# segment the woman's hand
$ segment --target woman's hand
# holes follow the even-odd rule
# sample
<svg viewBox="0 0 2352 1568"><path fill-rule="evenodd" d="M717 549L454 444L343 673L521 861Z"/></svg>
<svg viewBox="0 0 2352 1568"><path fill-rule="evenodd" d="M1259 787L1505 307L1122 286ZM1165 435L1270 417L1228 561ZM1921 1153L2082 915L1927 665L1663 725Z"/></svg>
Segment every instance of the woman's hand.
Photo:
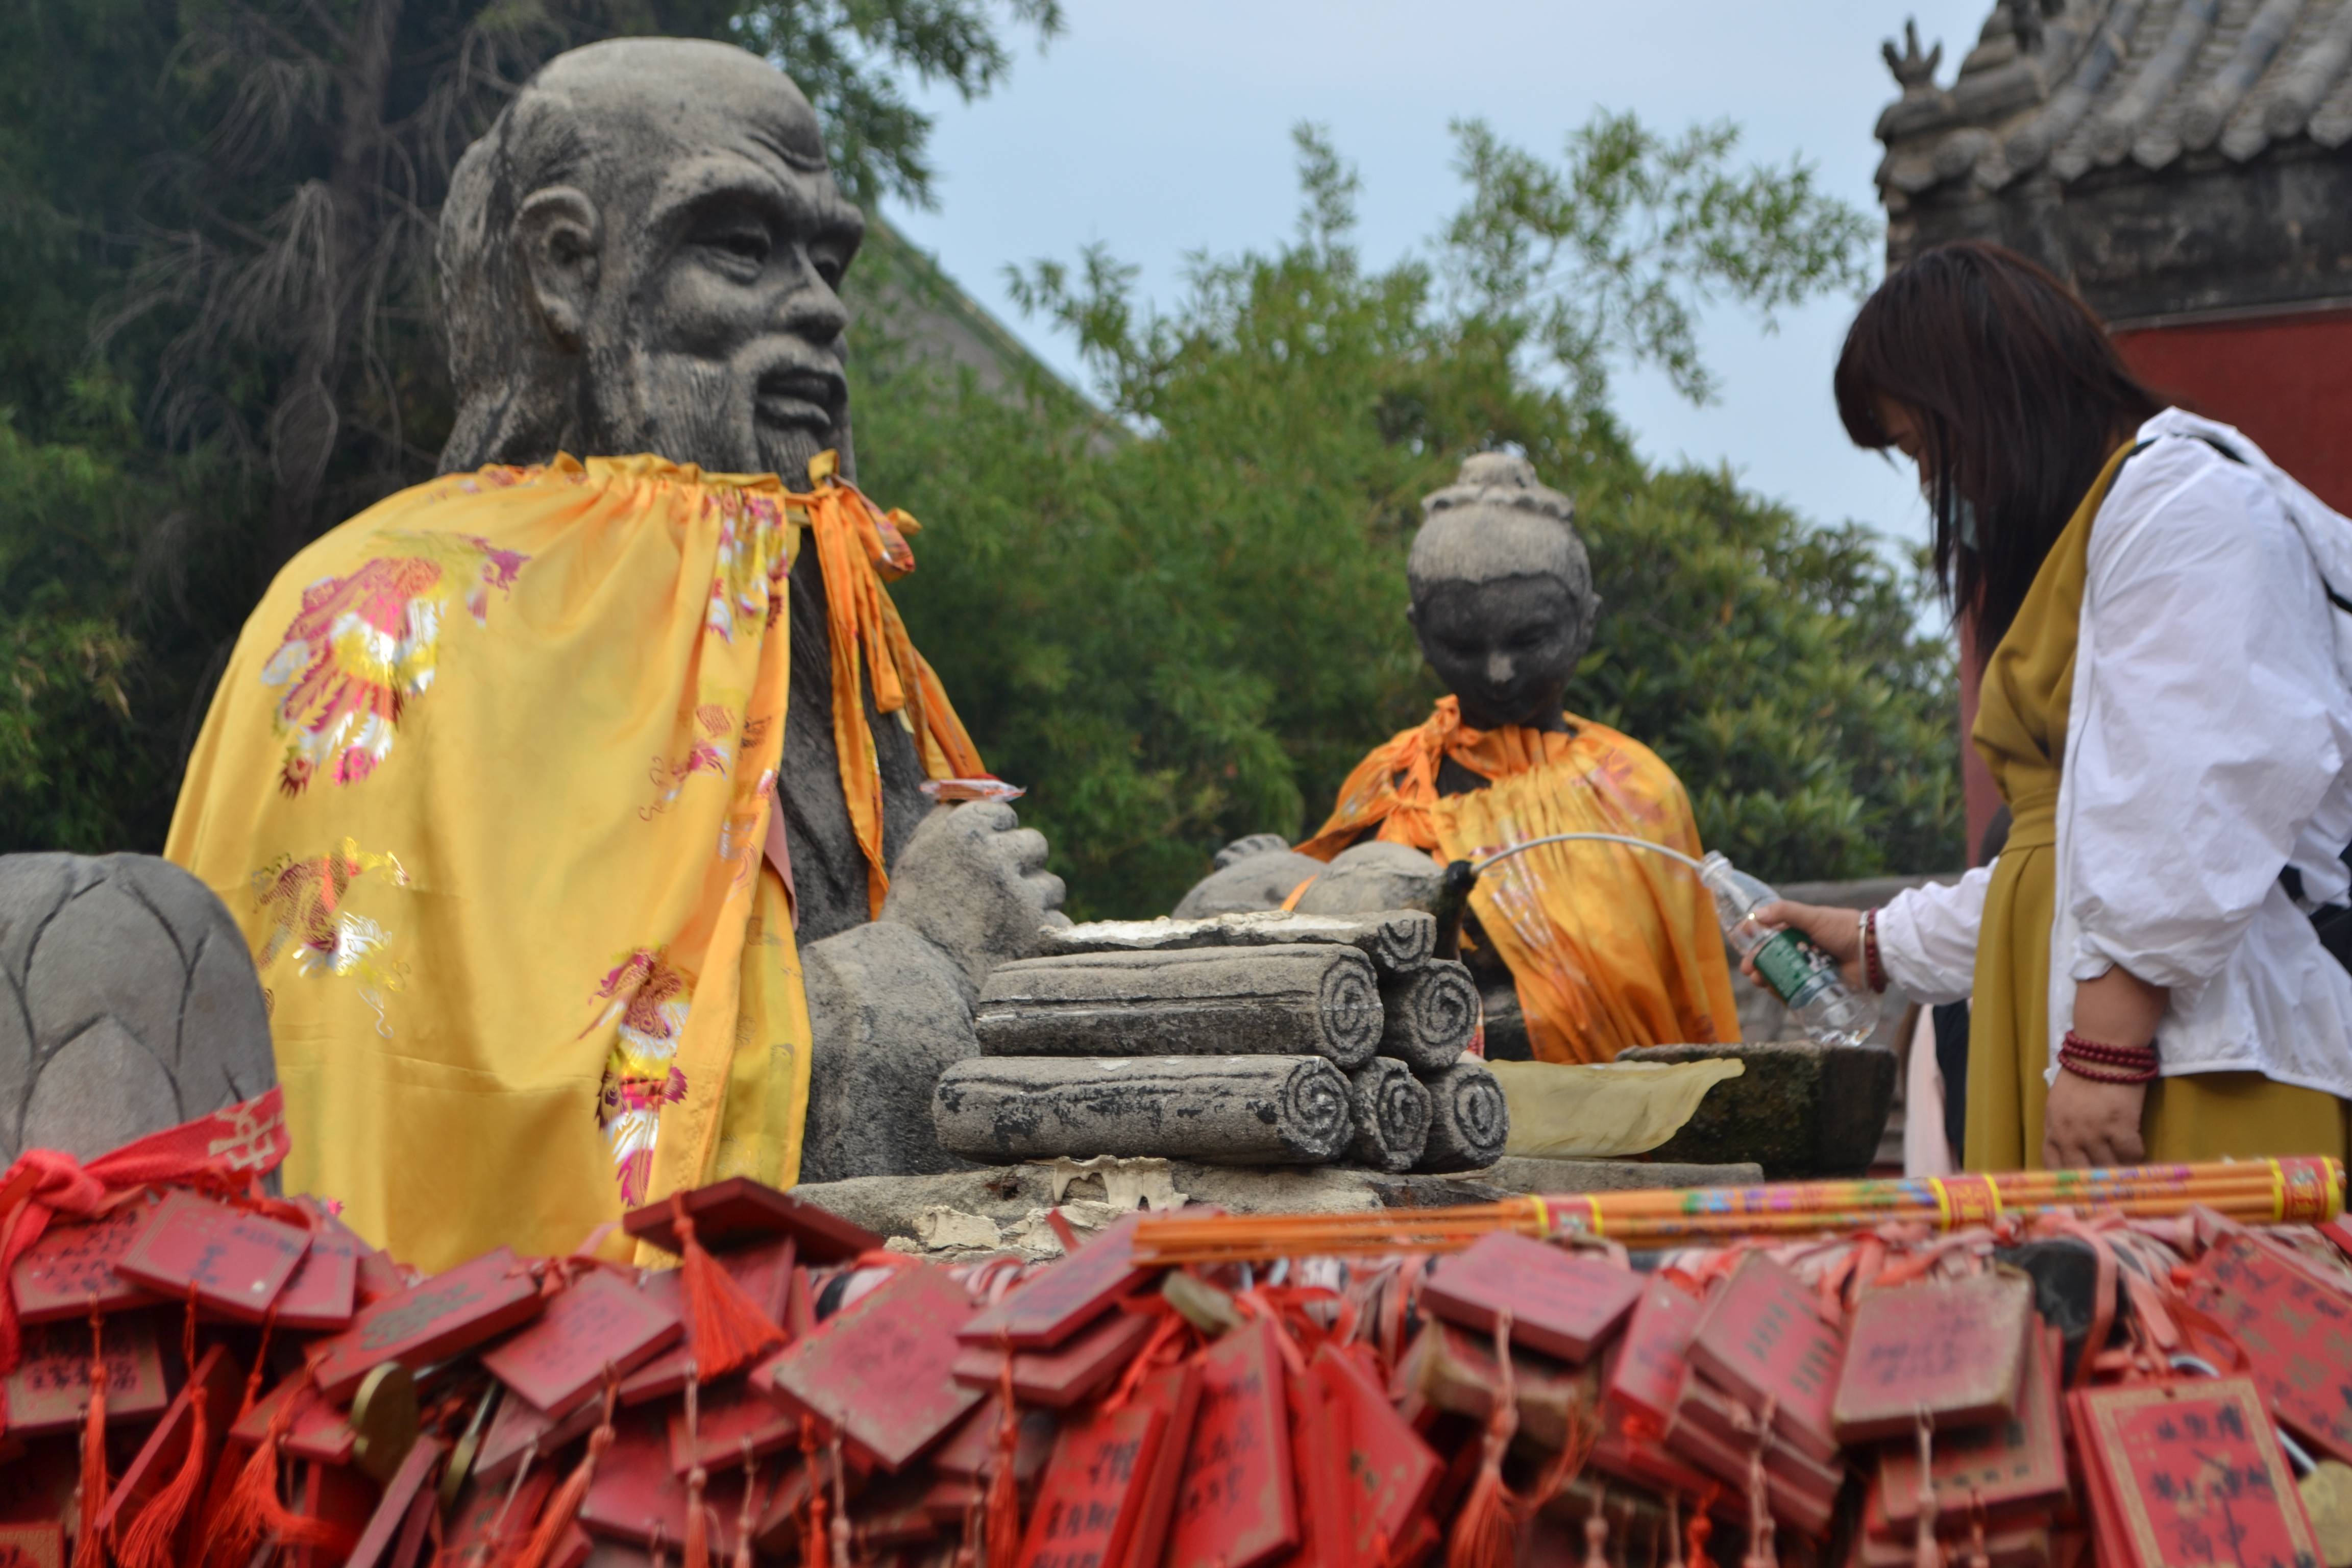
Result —
<svg viewBox="0 0 2352 1568"><path fill-rule="evenodd" d="M2083 1078L2062 1068L2049 1091L2044 1114L2043 1165L2051 1169L2100 1168L2139 1163L2145 1153L2140 1127L2146 1084L2112 1084Z"/></svg>
<svg viewBox="0 0 2352 1568"><path fill-rule="evenodd" d="M1754 918L1766 927L1791 927L1803 933L1838 963L1841 977L1853 990L1867 991L1861 957L1860 923L1862 911L1853 909L1808 905L1781 899L1758 907ZM1750 962L1743 958L1740 968L1752 983L1764 984Z"/></svg>
<svg viewBox="0 0 2352 1568"><path fill-rule="evenodd" d="M2050 1089L2044 1111L2043 1164L2052 1169L2091 1168L2138 1163L2146 1157L2141 1124L2147 1084L2116 1084L2083 1078L2062 1068ZM2072 1027L2084 1039L2119 1046L2151 1044L2168 1005L2168 991L2138 979L2120 967L2114 967L2076 987Z"/></svg>

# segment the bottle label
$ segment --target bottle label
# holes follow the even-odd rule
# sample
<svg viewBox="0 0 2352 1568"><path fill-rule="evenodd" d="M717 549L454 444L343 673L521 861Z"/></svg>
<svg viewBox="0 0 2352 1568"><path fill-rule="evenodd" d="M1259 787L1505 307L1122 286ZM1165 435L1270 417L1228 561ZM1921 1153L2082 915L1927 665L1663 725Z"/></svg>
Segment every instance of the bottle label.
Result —
<svg viewBox="0 0 2352 1568"><path fill-rule="evenodd" d="M1750 956L1757 971L1792 1011L1800 1010L1839 983L1835 963L1829 954L1794 928L1785 928L1768 938Z"/></svg>

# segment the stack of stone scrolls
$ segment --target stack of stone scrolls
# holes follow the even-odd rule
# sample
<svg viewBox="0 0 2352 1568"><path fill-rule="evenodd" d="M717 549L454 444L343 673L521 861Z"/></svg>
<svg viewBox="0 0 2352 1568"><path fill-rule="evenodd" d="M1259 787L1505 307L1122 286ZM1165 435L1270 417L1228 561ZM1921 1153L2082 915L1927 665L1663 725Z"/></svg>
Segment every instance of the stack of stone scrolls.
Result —
<svg viewBox="0 0 2352 1568"><path fill-rule="evenodd" d="M1045 932L1045 955L1002 965L988 977L974 1020L982 1055L953 1064L938 1081L932 1110L940 1143L952 1154L990 1164L1060 1156L1164 1157L1229 1165L1312 1165L1350 1162L1385 1172L1454 1173L1489 1166L1502 1154L1509 1121L1499 1084L1470 1047L1479 1033L1478 989L1462 963L1434 957L1435 921L1428 912L1402 910L1342 918L1269 911L1191 920L1099 922Z"/></svg>

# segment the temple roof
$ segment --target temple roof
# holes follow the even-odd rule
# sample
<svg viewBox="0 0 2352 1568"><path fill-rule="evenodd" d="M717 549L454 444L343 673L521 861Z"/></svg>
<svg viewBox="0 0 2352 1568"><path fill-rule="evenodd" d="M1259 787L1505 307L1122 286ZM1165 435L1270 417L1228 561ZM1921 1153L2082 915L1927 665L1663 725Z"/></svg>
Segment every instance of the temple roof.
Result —
<svg viewBox="0 0 2352 1568"><path fill-rule="evenodd" d="M2352 140L2352 0L2000 0L1949 88L1934 84L1941 46L1922 57L1915 38L1885 54L1905 94L1881 115L1876 132L1888 149L1877 179L1891 213L1939 184L1967 179L1987 193L2035 174L2066 184L2102 170L2156 173L2181 163L2250 163L2293 147L2335 151Z"/></svg>

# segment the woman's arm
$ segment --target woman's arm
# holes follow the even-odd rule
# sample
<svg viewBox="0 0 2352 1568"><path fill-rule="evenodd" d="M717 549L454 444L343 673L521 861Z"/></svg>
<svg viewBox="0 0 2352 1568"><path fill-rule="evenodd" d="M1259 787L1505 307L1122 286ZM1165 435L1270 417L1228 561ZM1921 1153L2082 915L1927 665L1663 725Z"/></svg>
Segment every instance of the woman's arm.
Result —
<svg viewBox="0 0 2352 1568"><path fill-rule="evenodd" d="M1930 1005L1964 1000L1970 991L1978 934L1990 869L1979 867L1953 884L1932 884L1904 890L1875 912L1879 955L1888 979L1915 1000ZM1860 939L1861 910L1782 900L1762 906L1757 916L1766 925L1787 925L1801 931L1839 963L1843 979L1855 989L1865 989Z"/></svg>

